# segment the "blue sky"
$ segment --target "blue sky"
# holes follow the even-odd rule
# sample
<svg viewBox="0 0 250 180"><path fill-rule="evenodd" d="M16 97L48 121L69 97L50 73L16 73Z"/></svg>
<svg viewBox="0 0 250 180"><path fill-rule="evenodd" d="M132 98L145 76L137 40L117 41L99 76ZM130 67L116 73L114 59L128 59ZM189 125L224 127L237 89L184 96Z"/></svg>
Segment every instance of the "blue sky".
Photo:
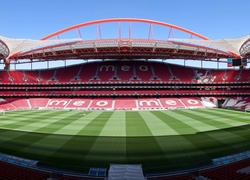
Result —
<svg viewBox="0 0 250 180"><path fill-rule="evenodd" d="M168 23L183 27L203 35L211 39L233 38L245 36L250 34L249 14L250 0L174 0L117 0L43 0L39 1L33 0L10 0L1 2L0 18L1 16L0 35L12 38L16 38L39 39L47 35L64 28L81 23L100 19L128 17L136 18L151 19Z"/></svg>

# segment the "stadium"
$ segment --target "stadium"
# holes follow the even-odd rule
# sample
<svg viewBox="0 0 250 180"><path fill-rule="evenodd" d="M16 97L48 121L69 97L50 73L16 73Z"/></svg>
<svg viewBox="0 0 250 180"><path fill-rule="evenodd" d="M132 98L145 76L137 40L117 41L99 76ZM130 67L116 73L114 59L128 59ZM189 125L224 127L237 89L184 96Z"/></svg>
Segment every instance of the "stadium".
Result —
<svg viewBox="0 0 250 180"><path fill-rule="evenodd" d="M182 27L154 20L131 18L113 18L97 20L75 25L50 34L38 40L28 39L16 39L0 36L0 55L1 63L4 67L0 72L1 93L0 102L0 167L6 171L0 172L0 179L60 179L64 180L93 179L147 179L152 180L177 179L250 179L250 137L249 130L250 114L250 70L248 66L250 55L250 35L239 38L212 40L202 35ZM217 66L209 68L202 67L204 62L212 62ZM193 67L186 64L190 62L200 63L200 67ZM46 64L44 69L35 66L40 63ZM62 67L50 67L53 61ZM29 69L18 69L24 65L28 65ZM183 64L171 63L181 60ZM220 69L220 64L227 66Z"/></svg>

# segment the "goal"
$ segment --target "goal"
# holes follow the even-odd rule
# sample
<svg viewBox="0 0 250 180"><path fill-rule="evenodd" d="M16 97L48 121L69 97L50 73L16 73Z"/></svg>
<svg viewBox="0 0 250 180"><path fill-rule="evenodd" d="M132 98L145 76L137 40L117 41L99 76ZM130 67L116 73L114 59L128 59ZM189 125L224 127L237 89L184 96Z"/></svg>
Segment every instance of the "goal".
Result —
<svg viewBox="0 0 250 180"><path fill-rule="evenodd" d="M250 111L250 107L246 107L245 109L245 113L249 113Z"/></svg>
<svg viewBox="0 0 250 180"><path fill-rule="evenodd" d="M5 115L5 111L4 110L0 110L0 115L3 116Z"/></svg>

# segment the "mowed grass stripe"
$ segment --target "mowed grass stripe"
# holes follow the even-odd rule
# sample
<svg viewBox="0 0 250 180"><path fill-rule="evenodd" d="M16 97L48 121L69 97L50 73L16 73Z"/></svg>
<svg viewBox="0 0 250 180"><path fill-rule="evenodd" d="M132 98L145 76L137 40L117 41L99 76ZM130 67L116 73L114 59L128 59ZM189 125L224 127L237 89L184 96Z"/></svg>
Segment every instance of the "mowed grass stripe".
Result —
<svg viewBox="0 0 250 180"><path fill-rule="evenodd" d="M49 131L49 132L54 134L58 129L61 129L61 127L65 127L61 125L61 120L63 121L65 120L69 124L73 123L73 122L78 119L72 119L72 117L76 116L76 113L72 112L68 112L60 116L57 117L57 118L47 118L49 119L42 121L44 122L39 122L39 121L35 123L29 124L20 128L23 130L32 130L34 132L43 132L47 133L48 132L44 131L44 127L46 130L48 126L50 128L54 127L54 131ZM57 126L58 122L60 125L61 126ZM66 125L65 122L63 125L67 126ZM59 119L58 117L60 117Z"/></svg>
<svg viewBox="0 0 250 180"><path fill-rule="evenodd" d="M43 111L46 112L41 115L32 114L28 116L17 118L17 121L9 124L1 125L1 128L16 129L21 129L21 127L28 125L32 123L37 123L37 122L41 123L43 121L47 121L49 117L49 119L57 118L59 115L59 112L55 111ZM61 115L65 114L67 112L63 111L60 114ZM49 122L48 124L50 124ZM47 122L46 123L47 125Z"/></svg>
<svg viewBox="0 0 250 180"><path fill-rule="evenodd" d="M220 129L224 128L228 128L233 126L233 122L235 125L235 126L239 125L243 125L245 124L235 122L235 121L229 119L223 118L220 116L212 115L213 113L213 111L211 111L210 115L202 113L203 112L192 111L194 110L189 110L188 112L187 110L185 115L188 117L193 117L197 119L200 119L200 121L204 122L210 125L212 125ZM229 121L230 122L225 122L225 121Z"/></svg>
<svg viewBox="0 0 250 180"><path fill-rule="evenodd" d="M216 130L205 132L198 133L198 135L194 137L190 136L185 136L185 138L195 145L200 150L205 152L210 158L215 158L224 156L239 152L239 146L236 145L240 142L239 141L243 141L247 142L247 139L241 136L237 135L233 132L229 131L230 132L226 132L223 130L217 129L219 130ZM191 114L192 117L196 117L201 119L202 122L207 121L211 121L216 124L220 124L217 127L223 128L223 123L219 122L218 123L219 119L218 116L215 121L214 119L216 116L211 119L210 120L209 115L200 113L201 111L197 109L193 110L185 111L185 115L189 117L191 117L190 116L186 114ZM234 139L234 138L238 140L238 142L234 145L233 145L229 142ZM232 126L229 125L224 128L226 128L231 130ZM191 140L189 139L194 139L192 138L196 138L196 140ZM247 149L242 149L242 151ZM196 110L196 113L192 113L195 112ZM196 114L198 113L199 115Z"/></svg>
<svg viewBox="0 0 250 180"><path fill-rule="evenodd" d="M29 110L16 110L12 111L9 111L5 112L5 115L8 115L8 117L17 117L33 114L37 114L37 115L41 114L46 113L47 110L31 110L33 111Z"/></svg>
<svg viewBox="0 0 250 180"><path fill-rule="evenodd" d="M72 137L73 136L61 136L50 134L39 135L38 133L34 133L40 138L34 139L33 140L33 141L28 144L25 144L21 149L20 147L19 152L26 154L33 154L35 149L37 154L41 154L39 155L49 158L47 157L52 157L52 156L54 153L55 152L66 144Z"/></svg>
<svg viewBox="0 0 250 180"><path fill-rule="evenodd" d="M155 137L155 139L161 148L163 152L165 155L165 157L162 157L162 161L169 165L173 166L179 166L179 168L183 168L184 167L188 165L186 164L192 164L196 165L196 160L194 160L190 154L191 153L196 152L195 156L199 156L203 159L207 159L208 157L205 152L196 147L193 143L185 139L185 136L181 135L183 136L165 136ZM152 115L153 114L159 119L173 129L179 134L193 134L197 132L197 130L177 119L169 115L169 114L173 113L171 111L165 112L167 111L151 111ZM176 154L178 154L179 158L176 158ZM162 167L167 166L163 164Z"/></svg>
<svg viewBox="0 0 250 180"><path fill-rule="evenodd" d="M0 129L0 144L4 144L6 142L10 142L14 139L20 136L20 133L14 133L19 131L14 131L6 129ZM28 132L24 132L22 133L26 133Z"/></svg>
<svg viewBox="0 0 250 180"><path fill-rule="evenodd" d="M130 136L153 136L153 135L148 126L140 114L139 111L127 111L125 112L126 118L126 133L127 137Z"/></svg>
<svg viewBox="0 0 250 180"><path fill-rule="evenodd" d="M236 153L243 152L249 150L250 144L250 136L249 131L250 125L244 125L246 126L237 127L233 127L220 130L198 133L195 138L197 138L200 140L191 140L192 142L203 149L208 154L210 158L216 158L234 154Z"/></svg>
<svg viewBox="0 0 250 180"><path fill-rule="evenodd" d="M83 113L86 115L83 115L75 114L76 117L80 117L79 118L75 120L54 132L54 134L60 134L77 135L75 134L81 135L87 135L83 133L81 134L79 132L92 121L103 112L99 111L95 111L89 112L91 111L87 111Z"/></svg>
<svg viewBox="0 0 250 180"><path fill-rule="evenodd" d="M89 167L108 167L110 163L138 163L143 164L143 168L150 171L162 169L163 170L174 168L182 168L199 165L210 162L210 159L249 150L250 144L250 132L249 134L250 125L225 128L222 130L216 128L206 132L200 132L202 127L199 127L196 134L149 137L151 136L108 137L80 135L76 136L59 135L53 134L32 133L17 131L0 130L0 146L1 152L32 159L36 159L49 164L47 165L55 164L56 167L63 167L67 163L66 167L73 166L77 166L81 169L84 168L87 172ZM82 123L88 125L95 119L91 112L85 116L80 117L72 111L72 118L69 113L63 115L61 111L57 111L58 117L50 117L49 113L44 114L45 119L36 120L37 125L42 124L40 125L58 122L60 126L54 125L53 130L57 130L54 133L65 127L70 131L76 128L79 130ZM210 125L188 117L172 115L183 111L175 111L161 111L156 113L162 114L165 113L170 116L162 116L164 120L170 121L169 125L175 122L181 122L186 127L191 126L195 132L195 124L202 125L206 127ZM111 121L115 121L116 115L113 114L109 116L103 115L107 121L102 124L103 128L97 127L100 131L99 135L106 134L104 127L111 128ZM151 120L146 118L145 122L138 111L135 117L131 116L133 120L141 119L144 123L144 126L148 128L149 132L152 133L150 127ZM191 112L196 112L196 115L202 113L208 117L210 110L202 110L191 110ZM63 128L58 120L69 115L68 124L63 121ZM237 111L233 111L234 114L238 114L241 118L242 122L247 119L247 115L243 117ZM151 112L151 117L155 116L158 122L161 116ZM213 116L219 115L220 111L216 109L210 111L216 112ZM183 131L179 130L179 132L187 132L184 127ZM126 124L128 120L125 112ZM177 119L169 119L172 116ZM232 116L234 122L236 116ZM231 113L227 109L225 112ZM192 124L185 125L188 122ZM208 112L207 116L204 112ZM156 131L155 126L153 131ZM89 123L86 122L88 118ZM173 128L174 124L170 127ZM141 127L137 127L139 130ZM79 119L74 118L79 117ZM139 125L143 124L142 122Z"/></svg>
<svg viewBox="0 0 250 180"><path fill-rule="evenodd" d="M166 163L161 165L164 167L165 165L165 169L178 168L184 168L188 166L191 167L197 166L200 163L208 162L208 159L210 162L210 158L206 153L206 152L194 144L188 139L186 137L196 136L198 134L193 134L189 135L169 136L163 136L155 137L156 140L161 147L162 150L164 151L165 157L162 157L162 160L158 160ZM161 167L158 168L162 169Z"/></svg>
<svg viewBox="0 0 250 180"><path fill-rule="evenodd" d="M177 118L176 119L172 112L173 111L164 112L166 111L151 111L152 115L153 114L164 123L166 124L172 129L177 133L175 134L193 134L197 132L197 129L196 129L189 125L183 122L184 121ZM168 131L168 129L165 130Z"/></svg>
<svg viewBox="0 0 250 180"><path fill-rule="evenodd" d="M171 135L179 135L179 133L167 123L161 119L165 119L167 118L164 114L164 117L160 116L162 117L157 116L162 112L156 111L150 111L152 112L146 111L140 111L139 113L146 123L151 132L154 136Z"/></svg>
<svg viewBox="0 0 250 180"><path fill-rule="evenodd" d="M85 162L85 165L89 165L92 167L100 167L100 163L101 163L107 167L112 163L123 164L128 161L127 160L127 138L122 136L118 137L104 136L100 136L98 137L90 137L90 138L84 146L90 148L87 150L89 151L84 154L82 154L83 158L83 162ZM106 160L109 159L109 161Z"/></svg>
<svg viewBox="0 0 250 180"><path fill-rule="evenodd" d="M244 138L243 140L242 138L242 142L245 138L246 139L250 140L250 135L249 131L250 127L250 124L242 126L241 126L229 128L221 130L222 131L224 131L234 133L234 134L239 136L240 137ZM249 142L250 144L250 141Z"/></svg>
<svg viewBox="0 0 250 180"><path fill-rule="evenodd" d="M241 115L244 114L247 116L249 116L250 114L248 110L248 113L246 113L243 111L235 110L231 109L217 108L216 108L212 110L215 112L221 112L225 111L223 112L228 112L228 115L231 116L232 115L233 116L239 114ZM209 109L203 109L206 110L211 110Z"/></svg>
<svg viewBox="0 0 250 180"><path fill-rule="evenodd" d="M127 111L126 114L126 132L127 136L126 141L126 159L125 163L132 164L143 164L143 167L151 166L151 168L153 164L155 168L159 167L163 167L167 164L168 160L166 153L161 147L155 136L154 137L150 128L150 122L148 125L149 120L144 120L140 113L142 112Z"/></svg>
<svg viewBox="0 0 250 180"><path fill-rule="evenodd" d="M193 128L194 129L196 129L196 132L193 133L195 133L205 131L214 130L218 129L218 128L207 124L201 121L199 120L201 119L196 119L192 117L188 117L181 113L182 111L186 111L184 110L175 110L171 111L161 111L164 113L170 116L175 119L177 119L188 126L185 127L189 126ZM178 131L181 132L181 130ZM191 131L192 133L194 132L192 131Z"/></svg>
<svg viewBox="0 0 250 180"><path fill-rule="evenodd" d="M30 147L27 146L20 151L22 151L26 153L30 152L30 149L39 148L42 144L46 144L48 148L47 149L41 148L38 150L42 152L46 151L45 155L53 157L65 157L67 153L61 154L59 154L56 156L55 155L56 152L60 151L60 149L64 149L66 148L68 143L70 144L70 142L74 136L60 136L60 138L58 139L62 140L56 143L53 143L53 139L55 142L55 137L59 137L58 135L47 135L40 139L38 141L34 142L30 145ZM36 131L45 131L54 134L58 134L58 130L59 130L63 129L65 127L71 127L71 134L75 134L80 131L84 127L79 126L79 121L85 122L82 119L84 116L79 115L78 112L75 112L71 111L67 113L67 116L63 115L65 117L59 120L58 119L54 122L47 126L39 129ZM79 158L79 154L74 154L74 153L70 155L74 160L73 156L78 156ZM92 115L91 120L96 119L94 118L97 117ZM74 124L75 121L77 125L73 126L72 123ZM78 129L73 130L75 129L72 127L78 127ZM73 147L74 151L77 148ZM87 113L88 112L84 113L90 114L89 112ZM64 129L64 133L65 133L65 129ZM97 113L100 114L100 113L101 112Z"/></svg>
<svg viewBox="0 0 250 180"><path fill-rule="evenodd" d="M239 152L239 150L243 144L238 142L248 141L248 139L241 134L237 134L232 130L234 129L238 129L237 127L235 128L234 126L244 125L240 127L240 128L247 124L248 123L241 123L243 122L237 123L237 121L235 120L230 120L233 118L224 114L226 113L230 113L227 111L222 111L222 113L215 113L219 111L218 110L206 109L207 110L201 109L195 109L191 111L189 111L189 113L193 113L196 112L196 114L200 114L203 117L209 118L212 120L220 121L224 123L227 123L231 126L229 127L225 127L225 129L221 128L220 130L209 132L208 131L207 136L211 136L210 137L225 144L224 148L228 155ZM242 151L246 150L247 149L242 149ZM223 154L220 154L220 156L223 156ZM210 115L213 114L212 116ZM218 156L219 158L219 153ZM240 143L240 147L239 145Z"/></svg>
<svg viewBox="0 0 250 180"><path fill-rule="evenodd" d="M246 122L242 122L235 120L232 119L232 117L228 117L224 116L221 114L219 115L214 113L210 111L210 112L198 111L191 110L187 113L194 114L196 116L202 117L206 117L202 119L211 119L209 120L214 121L214 123L219 125L220 128L226 128L234 126L239 126L248 124Z"/></svg>
<svg viewBox="0 0 250 180"><path fill-rule="evenodd" d="M241 111L228 110L222 109L202 109L198 110L201 111L203 113L212 115L217 116L221 117L219 118L224 118L230 120L230 121L234 121L239 123L243 123L247 124L250 123L250 113L246 113Z"/></svg>
<svg viewBox="0 0 250 180"><path fill-rule="evenodd" d="M47 114L49 113L45 110L44 112L43 110L39 111L34 111L27 110L23 111L15 111L5 112L7 113L3 116L0 116L0 126L7 124L12 124L17 123L22 121L26 121L27 119L28 118L30 122L37 122L35 121L40 120L41 115ZM51 113L55 113L55 114L57 113L52 111ZM29 118L32 117L34 118Z"/></svg>
<svg viewBox="0 0 250 180"><path fill-rule="evenodd" d="M244 137L244 133L239 133L239 134L234 132L233 128L227 128L231 130L222 130L216 131L212 133L207 133L208 136L213 138L219 141L223 142L223 144L226 144L225 148L227 148L226 152L228 153L225 155L224 153L220 155L222 156L226 156L227 155L234 154L239 152L239 149L243 149L241 150L244 151L249 150L249 146L250 142L248 143L248 147L245 149L244 150L245 143L243 145L242 142L247 142L248 142L250 137L248 134L248 138ZM239 143L240 142L242 143Z"/></svg>
<svg viewBox="0 0 250 180"><path fill-rule="evenodd" d="M37 132L54 133L60 129L68 125L82 117L76 115L76 113L72 111L67 111L67 112L63 114L59 114L56 118L51 117L52 121L49 123L39 128L35 129L36 133Z"/></svg>
<svg viewBox="0 0 250 180"><path fill-rule="evenodd" d="M123 157L122 159L124 160L124 152L126 152L123 144L120 143L125 143L125 141L119 142L118 138L110 137L103 137L99 136L103 129L105 125L109 120L113 113L114 112L106 112L104 111L95 118L79 131L76 136L74 136L69 140L62 146L55 151L53 155L55 157L60 157L69 158L68 164L73 160L81 160L81 166L84 166L83 162L87 163L87 166L97 166L101 163L108 163L105 159L119 159L119 156ZM80 136L84 134L88 134L90 136ZM82 139L80 144L78 137ZM71 154L72 149L73 151L73 158ZM60 158L60 161L64 160Z"/></svg>
<svg viewBox="0 0 250 180"><path fill-rule="evenodd" d="M203 163L207 161L207 163L211 162L211 159L220 157L224 156L221 154L225 153L226 150L230 150L230 148L232 148L222 141L209 135L210 132L201 132L201 133L190 135L186 135L184 136L186 140L193 144L196 148L197 149L193 149L193 154L191 151L189 155L190 156L194 156L192 157L196 163L197 164ZM201 156L197 156L197 152L202 152L203 156L205 154L204 160ZM222 136L225 134L221 133Z"/></svg>
<svg viewBox="0 0 250 180"><path fill-rule="evenodd" d="M198 135L195 134L201 130L200 129L196 130L196 126L192 126L193 124L197 124L198 120L193 119L188 117L184 118L186 116L176 116L176 112L180 112L178 111L161 111L161 113L165 115L161 118L167 122L173 129L174 127L178 133L182 134L186 134L187 135L177 136L178 137L173 136L171 140L170 139L168 143L159 142L159 144L161 144L162 149L169 149L168 154L169 159L172 166L179 164L180 168L182 165L184 168L187 164L191 164L196 165L203 162L204 164L204 160L210 159L210 155L207 155L206 151L204 151L203 146L202 144L198 143L193 143L190 139L200 136L200 134ZM218 140L211 137L210 138L209 140L218 145L219 144L223 144ZM175 158L176 153L180 154L178 159ZM203 124L203 126L207 127L207 124ZM164 119L164 118L169 116L169 118ZM188 135L188 133L189 134L193 134L195 135ZM201 134L202 138L204 135ZM197 140L200 141L199 137ZM159 112L155 112L156 114ZM199 122L198 124L201 125ZM160 117L160 115L157 116ZM202 140L205 141L204 139ZM206 144L205 142L203 143Z"/></svg>
<svg viewBox="0 0 250 180"><path fill-rule="evenodd" d="M79 135L83 135L85 134L91 136L99 136L103 129L105 125L108 121L111 116L112 116L113 112L106 112L104 111L96 117L91 121L76 134Z"/></svg>
<svg viewBox="0 0 250 180"><path fill-rule="evenodd" d="M41 144L39 148L31 148L29 153L24 152L20 151L26 147L29 147L34 143L44 138L45 134L42 134L42 135L38 133L28 132L22 131L0 130L1 134L0 132L1 135L7 134L12 138L6 139L3 142L1 139L0 148L2 153L5 153L30 159L34 159L35 160L40 158L40 156L47 156L45 155L48 153L44 152L45 153L44 155L41 153L40 155L41 150L40 147L43 147L43 149L47 149L46 145L45 144Z"/></svg>
<svg viewBox="0 0 250 180"><path fill-rule="evenodd" d="M187 118L188 118L198 121L203 124L202 126L198 125L194 125L196 126L194 127L200 131L207 131L214 130L227 127L231 127L229 125L224 123L220 122L219 121L204 117L205 116L198 115L194 113L190 112L193 110L181 110L177 113L180 115L182 115L186 117Z"/></svg>
<svg viewBox="0 0 250 180"><path fill-rule="evenodd" d="M48 135L41 136L41 135L37 137L37 139L34 138L29 144L23 145L23 147L19 149L19 151L24 153L24 154L28 153L32 153L32 149L38 149L37 152L38 153L44 153L44 155L48 156L51 154L52 154L64 145L72 136L68 137L67 138L55 143L49 140L54 136L50 134L46 134ZM65 118L59 119L57 118L56 120L51 122L50 124L46 124L42 127L38 127L34 126L33 132L35 131L39 132L40 131L44 133L45 132L47 132L52 133L60 128L59 126L63 126L72 122L74 120L73 119L69 117L77 117L76 114L76 113L71 112L67 112L65 116L65 114L60 114L60 115ZM18 141L19 138L16 138L12 141ZM45 145L45 149L40 147L44 145ZM25 130L25 127L22 127L22 130ZM31 128L31 126L27 125L27 127ZM56 124L55 128L53 125L55 125ZM60 123L57 122L60 121ZM33 133L36 134L38 133Z"/></svg>
<svg viewBox="0 0 250 180"><path fill-rule="evenodd" d="M45 116L48 118L46 120L45 118L41 121L39 121L22 126L18 128L15 128L15 130L20 130L24 131L37 132L47 133L44 129L44 128L47 129L46 127L48 127L52 128L55 123L61 120L61 119L57 118L60 116L65 118L69 117L70 114L68 112L63 114L61 114L55 117L56 116L52 117L48 116L47 115L51 113L47 112L49 113ZM58 130L57 129L57 127L55 127L54 131ZM72 112L71 115L72 117ZM49 132L51 132L50 130Z"/></svg>
<svg viewBox="0 0 250 180"><path fill-rule="evenodd" d="M125 111L114 111L113 113L103 128L100 134L100 136L126 136L126 126Z"/></svg>

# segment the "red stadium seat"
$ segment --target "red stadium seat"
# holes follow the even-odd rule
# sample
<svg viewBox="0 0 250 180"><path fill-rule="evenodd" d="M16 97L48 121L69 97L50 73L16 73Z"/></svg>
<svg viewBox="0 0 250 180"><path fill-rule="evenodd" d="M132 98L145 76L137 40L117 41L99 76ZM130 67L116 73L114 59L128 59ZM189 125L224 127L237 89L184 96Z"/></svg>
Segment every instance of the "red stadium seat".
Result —
<svg viewBox="0 0 250 180"><path fill-rule="evenodd" d="M136 99L134 98L129 98L125 97L123 98L119 97L115 99L115 102L114 109L119 110L127 110L138 109L138 106L136 104Z"/></svg>

